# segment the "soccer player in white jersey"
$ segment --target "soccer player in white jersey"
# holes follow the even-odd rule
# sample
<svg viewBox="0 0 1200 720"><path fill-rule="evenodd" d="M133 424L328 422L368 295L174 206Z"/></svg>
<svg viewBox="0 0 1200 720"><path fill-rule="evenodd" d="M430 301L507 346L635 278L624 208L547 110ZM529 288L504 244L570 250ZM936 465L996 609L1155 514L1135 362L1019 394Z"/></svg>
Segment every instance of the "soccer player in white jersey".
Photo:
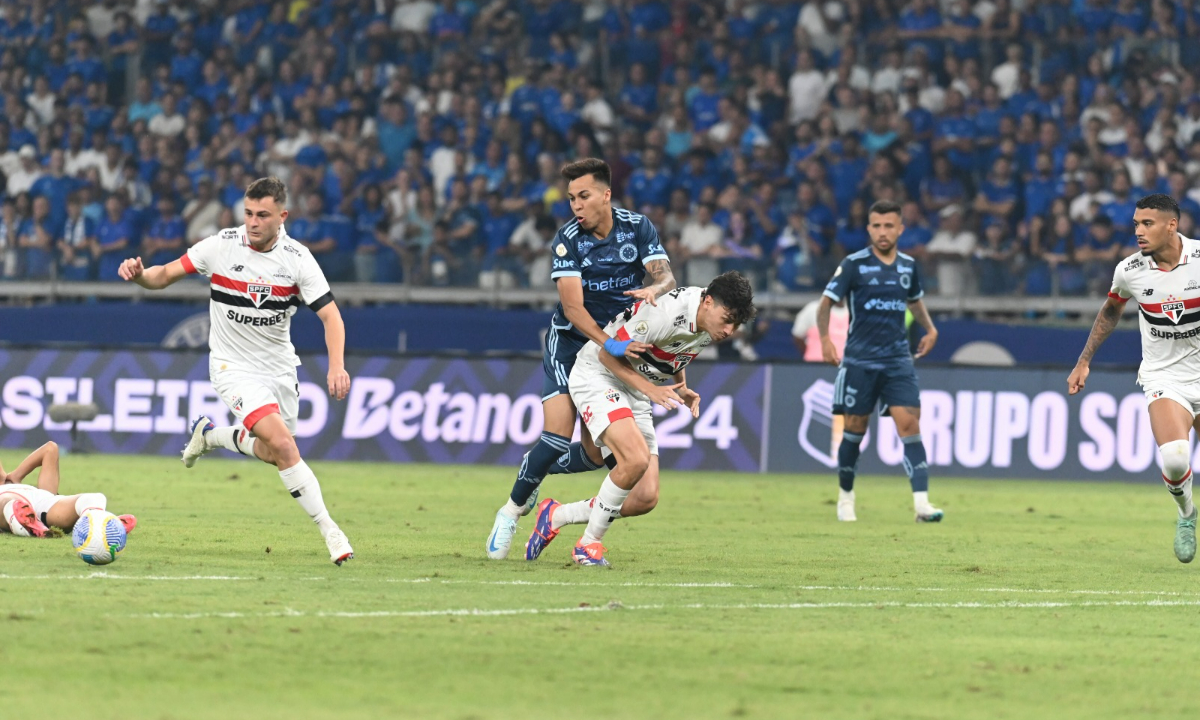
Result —
<svg viewBox="0 0 1200 720"><path fill-rule="evenodd" d="M604 450L610 471L594 498L564 505L548 498L538 505L536 527L526 546L526 559L536 559L564 525L587 523L586 530L572 551L572 561L583 566L609 566L601 540L612 522L623 515L622 506L629 497L644 515L656 506L658 495L658 449L652 415L654 403L669 409L687 405L695 418L699 415L700 396L686 386L685 367L711 342L722 342L754 317L753 294L749 282L737 272L727 272L714 279L707 288L689 287L674 289L658 299L657 306L642 300L626 310L604 329L607 335L635 352L632 363L624 352L609 353L593 342L581 348L569 378L570 395L595 443Z"/></svg>
<svg viewBox="0 0 1200 720"><path fill-rule="evenodd" d="M45 537L53 527L69 532L84 511L91 509L107 510L107 498L101 493L85 493L67 496L58 495L60 480L58 445L52 441L46 443L28 456L9 474L0 465L0 517L4 518L0 526L0 532L7 531L19 537ZM128 533L136 527L137 521L133 515L119 515L119 519ZM21 483L31 472L41 467L36 486Z"/></svg>
<svg viewBox="0 0 1200 720"><path fill-rule="evenodd" d="M354 557L351 544L325 508L318 479L301 457L294 439L299 401L296 368L300 363L290 339L290 318L301 304L315 311L324 326L329 359L327 381L330 395L341 401L349 391L350 379L344 365L345 327L325 277L309 250L286 234L283 224L287 217L287 190L281 179L271 177L254 180L245 191L245 225L224 230L195 244L178 261L143 269L141 258L126 260L119 269L120 277L151 290L165 288L189 274L200 273L211 279L210 378L215 389L240 423L219 429L203 415L192 424L190 439L183 452L183 463L190 469L201 455L219 447L256 457L277 467L284 486L319 527L335 565Z"/></svg>
<svg viewBox="0 0 1200 720"><path fill-rule="evenodd" d="M1143 360L1137 378L1145 393L1152 432L1160 451L1162 478L1179 507L1174 550L1180 562L1187 563L1195 558L1197 510L1193 502L1189 433L1193 427L1200 429L1200 283L1200 241L1183 237L1178 231L1180 209L1173 197L1154 193L1137 201L1133 219L1138 251L1119 263L1115 271L1111 290L1094 323L1088 341L1067 381L1070 395L1084 389L1092 357L1117 324L1128 300L1133 299L1139 310Z"/></svg>

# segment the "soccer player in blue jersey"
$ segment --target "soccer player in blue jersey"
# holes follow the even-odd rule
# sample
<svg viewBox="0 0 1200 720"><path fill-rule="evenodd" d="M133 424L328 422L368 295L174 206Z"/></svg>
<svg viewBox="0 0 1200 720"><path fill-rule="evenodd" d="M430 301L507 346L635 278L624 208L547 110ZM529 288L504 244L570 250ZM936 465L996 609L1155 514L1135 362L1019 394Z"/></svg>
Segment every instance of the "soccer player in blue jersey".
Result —
<svg viewBox="0 0 1200 720"><path fill-rule="evenodd" d="M535 504L538 486L554 464L562 472L578 472L596 469L604 463L588 433L582 433L583 443L570 443L577 412L571 400L568 383L577 353L590 340L614 357L636 357L651 346L633 340L619 341L605 334L603 327L636 301L643 300L655 305L657 298L677 285L655 227L647 217L632 211L611 207L611 169L602 159L586 158L565 165L560 173L567 182L567 196L575 217L558 231L552 243L552 272L560 299L545 339L543 400L544 428L538 443L526 455L507 503L498 510L485 547L490 559L507 558L519 517L529 512ZM622 507L622 516L642 515L656 499L633 493Z"/></svg>
<svg viewBox="0 0 1200 720"><path fill-rule="evenodd" d="M868 229L871 246L844 258L826 288L817 314L824 361L840 366L835 383L833 414L845 415L845 428L838 452L839 497L836 513L839 521L856 521L853 487L860 447L877 402L881 415L891 415L904 447L904 467L910 479L917 522L939 522L944 514L928 501L928 466L919 426L920 412L919 388L906 333L906 310L926 330L914 358L921 358L933 348L939 335L921 299L924 293L915 259L897 250L897 240L903 231L900 204L890 201L878 201L868 211ZM851 314L851 322L843 358L840 358L828 331L831 305L845 301Z"/></svg>

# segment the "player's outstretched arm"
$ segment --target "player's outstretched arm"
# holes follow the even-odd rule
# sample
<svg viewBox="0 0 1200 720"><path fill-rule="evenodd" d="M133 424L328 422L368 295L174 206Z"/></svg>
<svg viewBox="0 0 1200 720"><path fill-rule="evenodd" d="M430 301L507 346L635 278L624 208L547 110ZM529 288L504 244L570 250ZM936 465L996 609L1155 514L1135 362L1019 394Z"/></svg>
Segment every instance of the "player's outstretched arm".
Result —
<svg viewBox="0 0 1200 720"><path fill-rule="evenodd" d="M345 368L344 354L345 338L345 326L336 302L331 301L319 309L316 314L323 324L325 329L325 338L328 352L329 366L327 381L330 395L338 400L343 400L349 392L350 384L350 378Z"/></svg>
<svg viewBox="0 0 1200 720"><path fill-rule="evenodd" d="M925 330L925 334L920 341L914 357L918 359L925 356L932 350L938 339L938 332L932 320L926 307L921 299L909 302L909 308L913 315L914 320Z"/></svg>
<svg viewBox="0 0 1200 720"><path fill-rule="evenodd" d="M620 342L608 336L585 309L582 281L579 277L566 276L556 279L556 285L564 313L575 329L603 348L610 354L618 350L615 354L633 358L650 348L649 344L633 341Z"/></svg>
<svg viewBox="0 0 1200 720"><path fill-rule="evenodd" d="M676 287L676 282L668 260L659 259L648 262L645 267L647 275L653 277L653 283L645 287L635 290L626 291L624 295L634 297L648 302L652 305L657 306L656 299Z"/></svg>
<svg viewBox="0 0 1200 720"><path fill-rule="evenodd" d="M599 358L602 364L620 380L628 386L645 395L655 404L662 405L665 409L672 410L684 403L682 399L675 391L682 387L681 383L673 385L663 386L654 385L634 370L629 361L624 358L614 357L606 353L599 353Z"/></svg>
<svg viewBox="0 0 1200 720"><path fill-rule="evenodd" d="M37 485L39 489L56 494L58 490L60 477L59 470L59 450L56 442L50 441L35 450L20 463L17 468L5 477L4 483L20 483L35 469L41 467Z"/></svg>
<svg viewBox="0 0 1200 720"><path fill-rule="evenodd" d="M177 259L165 265L154 266L144 269L141 257L137 257L125 260L118 269L118 273L122 280L135 283L149 290L156 290L164 288L178 281L187 275L181 260Z"/></svg>
<svg viewBox="0 0 1200 720"><path fill-rule="evenodd" d="M1099 348L1115 328L1119 321L1124 308L1124 301L1111 296L1106 299L1095 320L1087 341L1075 367L1068 377L1068 390L1071 395L1075 394L1084 388L1090 371L1090 363Z"/></svg>

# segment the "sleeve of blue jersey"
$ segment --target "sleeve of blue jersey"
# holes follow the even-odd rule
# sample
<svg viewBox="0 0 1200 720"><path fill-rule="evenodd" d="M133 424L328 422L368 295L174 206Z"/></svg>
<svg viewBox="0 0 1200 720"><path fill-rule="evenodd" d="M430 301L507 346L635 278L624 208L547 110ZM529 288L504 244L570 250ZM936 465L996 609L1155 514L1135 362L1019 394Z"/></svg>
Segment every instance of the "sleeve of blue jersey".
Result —
<svg viewBox="0 0 1200 720"><path fill-rule="evenodd" d="M574 236L568 238L561 229L556 235L551 247L552 265L551 279L555 280L565 277L581 277L581 272L576 255ZM578 225L571 224L573 228L578 232Z"/></svg>
<svg viewBox="0 0 1200 720"><path fill-rule="evenodd" d="M640 246L639 250L642 257L643 266L655 260L669 260L656 229L647 217L639 224Z"/></svg>
<svg viewBox="0 0 1200 720"><path fill-rule="evenodd" d="M851 282L851 277L854 266L847 261L843 260L836 271L833 277L829 280L825 289L823 295L830 298L833 302L841 302L846 292L848 284Z"/></svg>

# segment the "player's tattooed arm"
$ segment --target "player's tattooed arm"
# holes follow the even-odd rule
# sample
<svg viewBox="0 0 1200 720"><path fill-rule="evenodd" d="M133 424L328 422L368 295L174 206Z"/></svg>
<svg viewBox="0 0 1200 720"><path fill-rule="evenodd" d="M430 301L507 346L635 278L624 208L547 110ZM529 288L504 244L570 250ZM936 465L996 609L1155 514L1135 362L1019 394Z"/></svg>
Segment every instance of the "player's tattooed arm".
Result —
<svg viewBox="0 0 1200 720"><path fill-rule="evenodd" d="M656 299L666 293L674 289L677 285L668 260L664 259L650 260L645 266L646 275L654 281L640 289L627 291L623 294L639 299L647 301L652 305L657 305Z"/></svg>
<svg viewBox="0 0 1200 720"><path fill-rule="evenodd" d="M938 336L938 332L922 300L918 299L908 305L913 315L914 320L926 331L919 343L915 358L922 358L931 351L936 343Z"/></svg>
<svg viewBox="0 0 1200 720"><path fill-rule="evenodd" d="M1124 309L1124 302L1113 298L1109 297L1101 308L1095 320L1087 341L1075 367L1068 378L1068 388L1069 394L1075 394L1085 387L1087 378L1090 373L1090 363L1099 348L1115 328Z"/></svg>

